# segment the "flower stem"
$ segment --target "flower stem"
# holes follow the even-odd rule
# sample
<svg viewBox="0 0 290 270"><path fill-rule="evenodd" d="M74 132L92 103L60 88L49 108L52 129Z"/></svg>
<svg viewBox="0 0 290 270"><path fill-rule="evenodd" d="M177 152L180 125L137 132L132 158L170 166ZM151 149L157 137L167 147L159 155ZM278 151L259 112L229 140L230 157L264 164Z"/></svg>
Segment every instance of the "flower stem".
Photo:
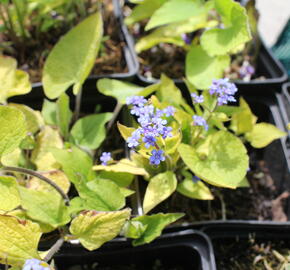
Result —
<svg viewBox="0 0 290 270"><path fill-rule="evenodd" d="M75 123L78 120L81 108L82 96L82 88L80 88L80 89L76 96L76 99L74 111L74 118L73 116Z"/></svg>
<svg viewBox="0 0 290 270"><path fill-rule="evenodd" d="M116 119L122 108L123 104L118 101L116 106L115 107L113 112L113 116L109 122L107 126L107 133L110 130L113 124Z"/></svg>
<svg viewBox="0 0 290 270"><path fill-rule="evenodd" d="M65 239L61 238L57 240L55 244L51 247L49 251L44 258L44 261L47 262L56 254L54 253L57 253L59 249L60 249L64 242L64 240Z"/></svg>
<svg viewBox="0 0 290 270"><path fill-rule="evenodd" d="M30 175L36 177L50 185L57 190L58 193L62 196L65 201L66 205L69 205L69 199L65 192L55 183L48 178L32 170L23 168L14 167L6 166L7 167L2 167L1 170L12 172L18 172L24 174Z"/></svg>

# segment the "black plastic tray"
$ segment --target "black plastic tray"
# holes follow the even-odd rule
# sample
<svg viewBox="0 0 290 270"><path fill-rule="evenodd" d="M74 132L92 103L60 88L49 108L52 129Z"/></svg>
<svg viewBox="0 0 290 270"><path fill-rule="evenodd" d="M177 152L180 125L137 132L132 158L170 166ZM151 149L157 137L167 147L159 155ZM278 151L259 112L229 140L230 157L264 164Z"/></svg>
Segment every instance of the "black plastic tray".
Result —
<svg viewBox="0 0 290 270"><path fill-rule="evenodd" d="M99 249L91 252L87 251L79 245L74 245L68 244L64 245L54 258L59 270L67 270L69 266L76 265L92 264L97 262L99 267L112 267L112 269L117 266L128 266L132 264L144 267L139 269L155 269L151 267L157 259L160 261L169 269L174 266L178 266L182 269L211 270L216 270L215 261L211 242L207 236L201 232L193 230L189 230L180 232L165 234L149 244L136 247L132 247L131 242L122 238L115 239L107 243Z"/></svg>

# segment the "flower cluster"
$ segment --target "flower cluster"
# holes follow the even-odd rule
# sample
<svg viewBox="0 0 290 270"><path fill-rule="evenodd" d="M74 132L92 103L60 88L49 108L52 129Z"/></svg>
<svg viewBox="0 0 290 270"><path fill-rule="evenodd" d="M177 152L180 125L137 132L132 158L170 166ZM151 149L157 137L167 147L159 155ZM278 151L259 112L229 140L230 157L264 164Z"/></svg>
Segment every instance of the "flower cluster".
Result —
<svg viewBox="0 0 290 270"><path fill-rule="evenodd" d="M172 136L172 128L167 126L167 120L163 118L173 116L175 110L173 106L169 106L162 110L161 109L157 109L151 104L142 96L133 96L128 98L127 99L127 105L133 105L133 106L130 112L131 114L136 116L140 127L133 132L132 131L131 137L127 138L128 147L133 148L137 147L142 141L144 143L146 148L155 147L151 152L150 163L154 165L159 165L161 161L164 161L165 159L163 150L160 150L157 144L157 138L161 137L165 139Z"/></svg>
<svg viewBox="0 0 290 270"><path fill-rule="evenodd" d="M100 163L104 166L106 166L108 162L112 159L111 157L111 153L109 152L104 152L101 154L100 161L103 163Z"/></svg>
<svg viewBox="0 0 290 270"><path fill-rule="evenodd" d="M228 78L224 78L226 79L213 80L213 82L209 90L209 93L212 95L216 95L217 97L218 106L226 104L229 102L231 102L236 101L236 100L233 95L237 92L237 88L236 88L235 84L229 82Z"/></svg>
<svg viewBox="0 0 290 270"><path fill-rule="evenodd" d="M193 123L195 126L199 126L204 127L205 130L208 130L208 125L206 121L203 117L197 115L193 115Z"/></svg>
<svg viewBox="0 0 290 270"><path fill-rule="evenodd" d="M203 95L198 95L194 93L192 93L191 96L193 98L193 102L196 104L199 103L203 103L204 102L204 98Z"/></svg>
<svg viewBox="0 0 290 270"><path fill-rule="evenodd" d="M41 261L37 259L27 259L22 269L23 270L51 270L50 266L45 262Z"/></svg>
<svg viewBox="0 0 290 270"><path fill-rule="evenodd" d="M255 69L248 61L244 61L241 67L240 66L239 74L242 79L246 80L250 80L252 75L255 73Z"/></svg>

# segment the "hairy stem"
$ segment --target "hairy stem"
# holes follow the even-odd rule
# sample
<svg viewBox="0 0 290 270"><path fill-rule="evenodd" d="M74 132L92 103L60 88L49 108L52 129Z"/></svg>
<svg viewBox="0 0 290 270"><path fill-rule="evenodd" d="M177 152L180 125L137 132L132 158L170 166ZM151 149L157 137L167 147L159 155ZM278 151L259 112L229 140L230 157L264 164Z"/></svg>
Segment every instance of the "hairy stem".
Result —
<svg viewBox="0 0 290 270"><path fill-rule="evenodd" d="M74 121L77 121L78 120L81 108L82 96L82 87L77 94L76 97L76 101L74 111Z"/></svg>
<svg viewBox="0 0 290 270"><path fill-rule="evenodd" d="M66 205L69 205L69 198L59 186L48 178L34 171L28 169L15 167L5 166L7 167L2 167L1 170L12 172L16 172L24 174L33 176L38 178L41 180L42 180L50 185L57 190L57 191L62 197L65 201Z"/></svg>
<svg viewBox="0 0 290 270"><path fill-rule="evenodd" d="M118 101L116 106L115 107L113 112L113 116L111 120L109 122L107 126L107 133L110 130L113 124L116 119L122 108L123 104L122 104Z"/></svg>
<svg viewBox="0 0 290 270"><path fill-rule="evenodd" d="M60 249L64 242L64 240L65 239L61 238L60 239L59 238L53 246L52 246L47 254L44 259L45 262L48 262L58 251Z"/></svg>

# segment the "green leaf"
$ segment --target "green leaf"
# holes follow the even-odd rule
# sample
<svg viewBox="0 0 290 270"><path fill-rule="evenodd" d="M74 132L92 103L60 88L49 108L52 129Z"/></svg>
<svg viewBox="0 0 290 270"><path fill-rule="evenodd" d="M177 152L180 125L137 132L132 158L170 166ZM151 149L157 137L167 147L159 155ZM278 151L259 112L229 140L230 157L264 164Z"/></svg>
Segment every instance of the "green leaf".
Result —
<svg viewBox="0 0 290 270"><path fill-rule="evenodd" d="M220 131L211 135L211 141L209 145L208 157L201 159L195 149L189 145L181 144L178 149L181 157L184 162L195 175L212 185L230 188L236 188L245 176L249 165L249 160L246 149L241 140L230 133L225 131Z"/></svg>
<svg viewBox="0 0 290 270"><path fill-rule="evenodd" d="M61 134L64 138L68 138L69 128L70 122L72 117L72 113L69 107L69 97L64 92L59 98L56 103L57 107L56 108L56 117L58 125L60 129Z"/></svg>
<svg viewBox="0 0 290 270"><path fill-rule="evenodd" d="M237 135L243 134L252 130L257 120L257 118L252 112L249 106L246 101L242 98L240 98L240 104L239 106L240 110L234 113L233 113L231 122L230 127Z"/></svg>
<svg viewBox="0 0 290 270"><path fill-rule="evenodd" d="M120 133L124 140L127 140L135 130L135 128L131 128L123 125L118 122L117 121L117 126Z"/></svg>
<svg viewBox="0 0 290 270"><path fill-rule="evenodd" d="M8 98L13 96L22 95L29 93L31 90L31 85L29 81L29 77L27 73L21 70L17 70L17 64L16 60L11 57L0 55L0 103L5 103Z"/></svg>
<svg viewBox="0 0 290 270"><path fill-rule="evenodd" d="M55 228L62 226L66 224L70 221L70 218L68 209L65 205L64 201L60 195L55 191L43 191L28 189L23 187L19 187L19 190L21 199L21 203L22 207L26 210L26 214L32 219L46 224L50 225Z"/></svg>
<svg viewBox="0 0 290 270"><path fill-rule="evenodd" d="M185 215L182 213L170 213L166 214L161 213L149 216L143 215L145 216L140 216L131 220L134 222L139 222L143 223L141 224L147 228L139 238L134 240L133 243L134 246L138 246L143 244L152 242L154 239L161 235L163 229L169 224L174 222L180 218Z"/></svg>
<svg viewBox="0 0 290 270"><path fill-rule="evenodd" d="M108 179L112 181L121 187L128 187L132 182L134 178L134 175L129 173L120 172L106 171L104 170L99 172L99 177L102 179Z"/></svg>
<svg viewBox="0 0 290 270"><path fill-rule="evenodd" d="M112 118L113 114L111 113L102 113L100 114L96 114L87 116L80 119L76 122L71 131L71 135L73 139L74 143L85 148L94 149L98 148L105 138L106 136L106 131L105 124Z"/></svg>
<svg viewBox="0 0 290 270"><path fill-rule="evenodd" d="M203 12L203 8L200 2L199 1L185 0L169 0L164 4L157 10L154 13L151 17L145 28L146 32L147 31L155 27L166 24L171 23L182 21L189 19L190 17L197 16L202 12Z"/></svg>
<svg viewBox="0 0 290 270"><path fill-rule="evenodd" d="M77 147L73 146L69 149L56 149L58 148L51 149L51 153L52 153L54 157L61 166L64 172L71 182L78 186L81 179L86 179L87 182L96 178L96 174L92 169L93 165L93 161L91 157L86 153Z"/></svg>
<svg viewBox="0 0 290 270"><path fill-rule="evenodd" d="M110 212L84 211L71 222L70 232L77 237L85 248L89 250L94 250L100 247L106 242L111 240L117 236L121 230L127 219L129 219L131 213L130 209L125 209L121 211Z"/></svg>
<svg viewBox="0 0 290 270"><path fill-rule="evenodd" d="M46 99L44 99L42 110L42 115L46 124L51 125L57 125L57 115L56 117L57 106L55 102L52 102Z"/></svg>
<svg viewBox="0 0 290 270"><path fill-rule="evenodd" d="M125 18L125 22L128 26L129 25L147 18L151 17L152 14L168 0L146 0L144 1L135 7L133 8L132 12L129 16Z"/></svg>
<svg viewBox="0 0 290 270"><path fill-rule="evenodd" d="M143 225L141 222L132 220L129 220L124 226L123 230L123 234L124 234L126 238L131 238L136 239L142 236L142 235L145 231L147 227L147 225Z"/></svg>
<svg viewBox="0 0 290 270"><path fill-rule="evenodd" d="M20 104L9 103L9 107L13 107L18 109L19 110L24 114L26 122L27 130L27 132L29 132L33 134L37 132L44 124L44 123L39 111L36 111L27 106Z"/></svg>
<svg viewBox="0 0 290 270"><path fill-rule="evenodd" d="M21 141L25 138L27 129L26 128L26 123L24 114L19 110L15 108L4 106L0 106L0 127L1 125L0 134L0 157L7 154L12 152L20 145Z"/></svg>
<svg viewBox="0 0 290 270"><path fill-rule="evenodd" d="M170 171L167 171L167 172L159 174L150 179L150 181L147 187L143 203L143 209L145 214L149 212L151 210L157 205L166 199L175 191L177 184L177 180L174 173Z"/></svg>
<svg viewBox="0 0 290 270"><path fill-rule="evenodd" d="M178 192L185 196L193 199L206 200L211 200L214 198L208 187L201 181L194 182L193 180L189 178L185 178L182 182L178 184L177 189Z"/></svg>
<svg viewBox="0 0 290 270"><path fill-rule="evenodd" d="M127 97L140 95L141 96L145 96L149 95L157 89L158 85L159 84L154 84L147 87L141 87L137 85L130 83L118 80L105 78L103 79L98 80L97 85L98 90L103 94L109 96L111 96L117 99L119 103L124 104L126 104L126 99Z"/></svg>
<svg viewBox="0 0 290 270"><path fill-rule="evenodd" d="M33 150L31 158L31 161L36 165L38 170L43 171L57 169L60 167L51 152L51 148L62 148L63 146L63 142L57 130L56 130L49 126L44 126L43 128L37 136L36 139L37 143L37 147Z"/></svg>
<svg viewBox="0 0 290 270"><path fill-rule="evenodd" d="M46 96L52 99L58 97L70 87L73 85L73 91L75 95L81 90L82 85L89 74L93 66L98 53L103 33L103 25L100 12L90 16L71 30L58 42L50 53L45 63L43 74L43 85Z"/></svg>
<svg viewBox="0 0 290 270"><path fill-rule="evenodd" d="M224 55L236 50L240 46L246 43L251 39L251 35L249 27L247 14L245 9L238 3L231 0L215 0L216 9L221 15L225 25L227 27L223 29L218 28L205 31L201 37L201 45L206 52L211 56Z"/></svg>
<svg viewBox="0 0 290 270"><path fill-rule="evenodd" d="M28 220L22 220L12 216L6 215L0 215L0 263L5 264L7 263L13 266L23 266L26 259L31 259L33 258L40 259L37 250L38 245L41 235L39 225Z"/></svg>
<svg viewBox="0 0 290 270"><path fill-rule="evenodd" d="M216 56L218 57L213 57L209 56L203 48L199 46L193 46L187 54L186 59L186 77L190 83L192 83L196 88L201 89L205 89L209 88L212 83L213 79L217 79L222 78L224 71L230 64L230 57L226 55Z"/></svg>
<svg viewBox="0 0 290 270"><path fill-rule="evenodd" d="M245 135L247 140L248 140L253 147L258 148L262 148L266 146L276 139L278 139L282 137L287 135L287 133L279 129L273 125L268 123L259 123L255 125L254 125L253 129Z"/></svg>
<svg viewBox="0 0 290 270"><path fill-rule="evenodd" d="M14 209L18 206L20 205L20 200L19 193L17 187L18 185L15 178L14 177L6 176L0 176L0 195L1 193L0 200L0 210L6 211L10 211Z"/></svg>

